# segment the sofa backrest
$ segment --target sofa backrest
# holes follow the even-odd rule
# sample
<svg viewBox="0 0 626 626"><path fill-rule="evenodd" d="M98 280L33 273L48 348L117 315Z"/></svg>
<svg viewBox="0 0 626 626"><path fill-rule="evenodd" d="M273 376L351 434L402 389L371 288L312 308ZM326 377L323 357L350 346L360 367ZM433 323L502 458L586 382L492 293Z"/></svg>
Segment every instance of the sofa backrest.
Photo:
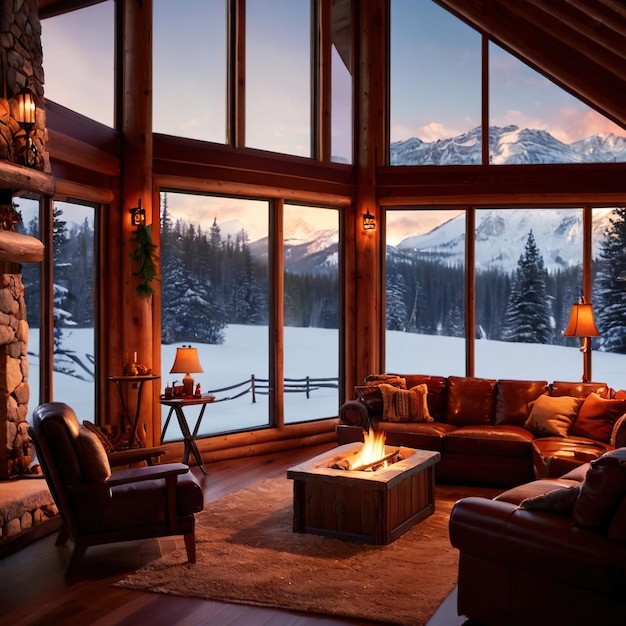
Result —
<svg viewBox="0 0 626 626"><path fill-rule="evenodd" d="M590 393L594 392L603 398L610 398L612 394L612 390L607 384L600 382L578 382L554 381L550 386L550 395L555 397L568 396L583 398L587 397Z"/></svg>
<svg viewBox="0 0 626 626"><path fill-rule="evenodd" d="M514 425L523 427L529 415L529 405L548 390L548 382L544 380L532 381L503 379L497 381L496 399L495 424L508 425Z"/></svg>
<svg viewBox="0 0 626 626"><path fill-rule="evenodd" d="M447 422L455 426L480 425L488 425L493 423L495 414L497 380L483 378L448 376L447 408Z"/></svg>
<svg viewBox="0 0 626 626"><path fill-rule="evenodd" d="M438 422L446 422L456 426L483 425L490 424L524 426L529 415L532 404L542 394L558 397L566 396L584 398L593 392L606 399L614 397L616 393L607 384L600 382L585 383L581 382L534 380L493 379L476 377L450 376L393 373L378 376L377 378L398 377L405 380L406 388L410 389L418 385L425 384L428 390L427 402L430 415ZM366 404L371 416L381 416L383 412L383 403L382 394L371 380L367 386L355 387L356 397ZM626 392L618 392L622 397L626 397Z"/></svg>

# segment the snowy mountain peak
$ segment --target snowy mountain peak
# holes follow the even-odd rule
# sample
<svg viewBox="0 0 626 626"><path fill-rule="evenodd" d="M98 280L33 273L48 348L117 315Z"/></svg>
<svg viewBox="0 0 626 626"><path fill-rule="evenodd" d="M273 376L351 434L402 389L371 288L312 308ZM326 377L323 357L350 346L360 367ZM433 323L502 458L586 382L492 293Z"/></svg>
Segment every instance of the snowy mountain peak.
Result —
<svg viewBox="0 0 626 626"><path fill-rule="evenodd" d="M493 209L476 211L476 267L477 271L496 268L511 272L516 268L518 260L523 253L530 231L532 231L538 248L543 257L546 269L553 271L581 264L582 246L582 211L577 209L523 210ZM404 251L412 250L422 258L445 259L447 264L460 265L464 264L465 248L465 218L461 215L426 233L405 238L396 247ZM603 232L609 224L610 209L593 212L592 226L594 241L594 252L597 252ZM393 253L394 248L390 246L389 251Z"/></svg>
<svg viewBox="0 0 626 626"><path fill-rule="evenodd" d="M489 128L489 144L492 164L615 162L626 162L626 138L613 135L596 135L568 144L563 143L544 130L534 129L521 129L514 124L503 127L493 126ZM481 127L477 127L455 137L428 142L415 138L391 143L391 165L458 165L479 164L481 160Z"/></svg>

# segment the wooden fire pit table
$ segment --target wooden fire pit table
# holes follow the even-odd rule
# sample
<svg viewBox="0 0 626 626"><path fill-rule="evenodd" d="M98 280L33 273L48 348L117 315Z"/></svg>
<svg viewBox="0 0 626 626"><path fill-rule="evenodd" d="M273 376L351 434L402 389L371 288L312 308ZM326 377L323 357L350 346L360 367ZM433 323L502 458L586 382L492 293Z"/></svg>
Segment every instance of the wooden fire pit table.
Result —
<svg viewBox="0 0 626 626"><path fill-rule="evenodd" d="M358 442L344 445L287 470L287 478L294 480L293 519L293 532L316 534L363 543L382 545L393 542L415 525L430 516L435 511L434 478L434 466L440 459L440 453L403 447L398 450L401 460L375 471L359 471L335 469L337 462L359 452L363 444ZM387 446L385 450L392 451L392 447Z"/></svg>

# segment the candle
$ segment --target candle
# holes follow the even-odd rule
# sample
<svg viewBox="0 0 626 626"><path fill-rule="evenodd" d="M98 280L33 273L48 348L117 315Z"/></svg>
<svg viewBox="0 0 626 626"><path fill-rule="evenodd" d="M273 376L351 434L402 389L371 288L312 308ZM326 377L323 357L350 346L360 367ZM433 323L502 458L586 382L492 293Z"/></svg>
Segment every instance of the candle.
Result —
<svg viewBox="0 0 626 626"><path fill-rule="evenodd" d="M137 351L133 352L133 363L137 363L137 352L135 352Z"/></svg>

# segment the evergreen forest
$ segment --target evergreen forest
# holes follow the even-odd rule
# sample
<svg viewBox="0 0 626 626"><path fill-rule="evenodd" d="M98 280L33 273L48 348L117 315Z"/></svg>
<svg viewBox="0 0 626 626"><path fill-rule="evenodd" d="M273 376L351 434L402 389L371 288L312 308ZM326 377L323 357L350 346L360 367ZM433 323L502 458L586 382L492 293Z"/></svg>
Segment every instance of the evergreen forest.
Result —
<svg viewBox="0 0 626 626"><path fill-rule="evenodd" d="M271 304L272 282L265 255L252 254L246 230L223 237L216 219L207 231L200 226L169 218L166 195L161 211L160 286L162 305L162 343L180 342L223 343L226 324L268 325ZM562 337L572 306L582 295L582 268L578 266L552 273L546 271L532 232L528 232L525 249L513 274L493 269L475 273L475 338L529 343L558 344L575 341ZM386 262L386 324L387 330L458 337L465 335L465 271L463 265L451 266L418 253L389 247ZM93 328L95 273L94 233L89 221L68 226L60 209L53 209L55 350L62 344L64 328ZM594 341L600 349L626 354L626 208L614 209L610 228L605 232L600 255L593 263L594 308L601 337ZM284 279L284 316L286 326L337 328L339 316L338 268L320 267L319 271L295 272L286 267ZM29 324L37 328L40 323L39 290L40 264L24 264L23 277ZM20 232L39 237L38 221L17 225Z"/></svg>

